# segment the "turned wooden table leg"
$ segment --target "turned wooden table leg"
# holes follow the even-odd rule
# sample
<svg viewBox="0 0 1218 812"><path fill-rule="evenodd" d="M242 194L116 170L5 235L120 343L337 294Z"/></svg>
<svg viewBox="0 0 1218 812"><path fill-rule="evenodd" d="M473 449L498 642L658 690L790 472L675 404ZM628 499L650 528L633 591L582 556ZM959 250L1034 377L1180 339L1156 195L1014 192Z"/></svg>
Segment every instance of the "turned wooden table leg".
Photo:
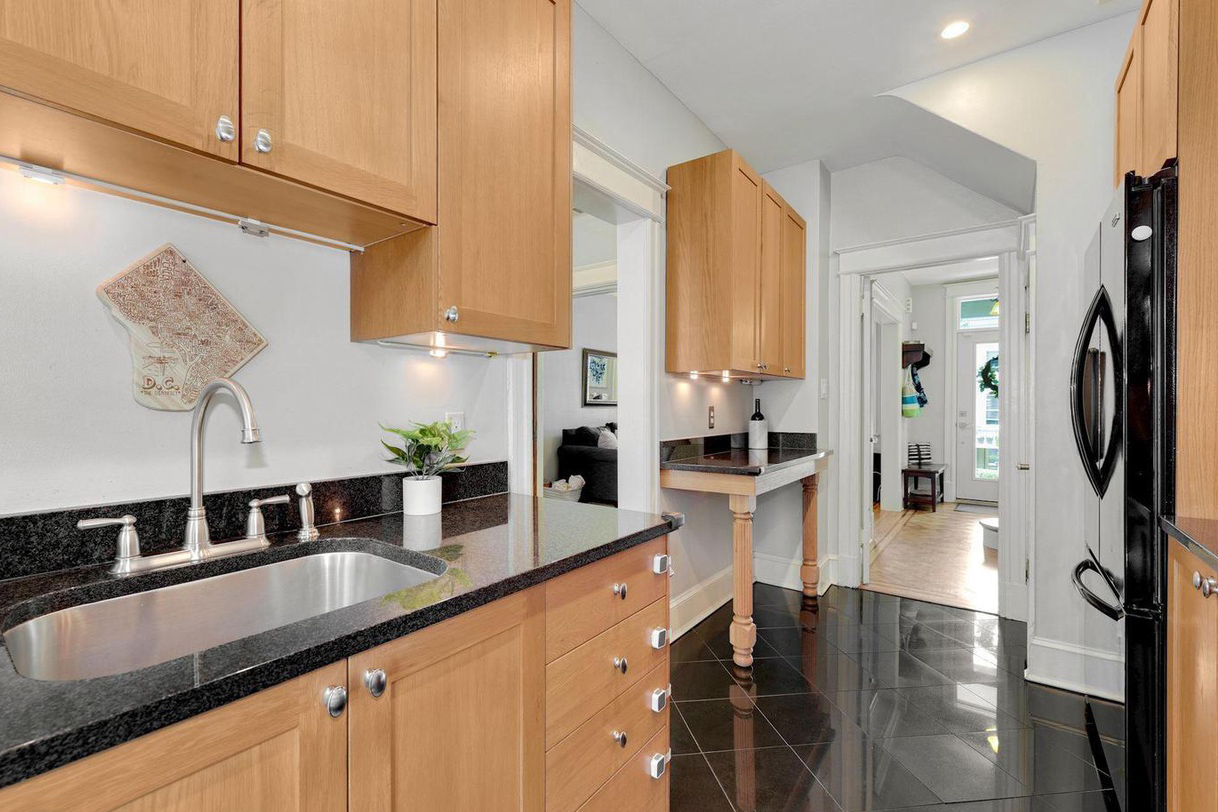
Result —
<svg viewBox="0 0 1218 812"><path fill-rule="evenodd" d="M734 495L728 497L733 519L733 584L734 588L733 619L729 633L729 638L733 647L733 662L740 667L750 667L754 661L752 654L756 639L756 627L753 621L753 517L756 501L755 497Z"/></svg>
<svg viewBox="0 0 1218 812"><path fill-rule="evenodd" d="M733 709L733 740L735 759L736 808L744 812L751 812L757 808L757 789L755 737L755 706L753 700L756 695L756 689L751 683L747 687L738 683L731 686L729 696Z"/></svg>
<svg viewBox="0 0 1218 812"><path fill-rule="evenodd" d="M816 599L818 595L819 574L817 544L817 508L818 476L814 474L801 480L803 488L803 528L802 532L803 552L803 561L800 571L803 593L806 598Z"/></svg>

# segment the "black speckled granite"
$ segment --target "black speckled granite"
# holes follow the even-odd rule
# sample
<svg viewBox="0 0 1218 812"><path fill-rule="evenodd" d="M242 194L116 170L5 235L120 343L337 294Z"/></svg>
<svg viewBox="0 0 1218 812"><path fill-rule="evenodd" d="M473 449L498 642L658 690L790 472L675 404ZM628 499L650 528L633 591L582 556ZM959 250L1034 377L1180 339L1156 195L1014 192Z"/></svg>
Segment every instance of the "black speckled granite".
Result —
<svg viewBox="0 0 1218 812"><path fill-rule="evenodd" d="M181 546L189 500L186 496L133 503L106 505L0 517L0 579L14 578L113 561L116 551L116 531L108 529L81 531L75 526L78 519L129 514L137 516L142 552L148 554L169 551ZM401 510L401 473L392 473L314 482L315 521L319 526L355 517L376 515ZM212 539L220 540L243 537L249 500L293 491L294 483L262 488L205 494L204 501ZM443 502L448 503L508 491L508 471L506 461L470 465L443 475ZM268 507L262 510L269 535L299 529L299 515L294 500L291 504Z"/></svg>
<svg viewBox="0 0 1218 812"><path fill-rule="evenodd" d="M1218 570L1218 521L1183 517L1168 518L1164 517L1161 521L1162 530L1207 562L1212 567Z"/></svg>
<svg viewBox="0 0 1218 812"><path fill-rule="evenodd" d="M70 682L36 681L18 675L6 653L0 659L0 786L5 786L190 717L391 640L667 533L670 528L662 517L598 506L504 494L450 504L438 517L403 517L400 512L323 527L321 540L301 545L290 536L276 538L269 550L172 570L116 579L100 565L0 582L0 612L4 629L49 610L311 554L340 550L363 550L444 574L428 583L129 674Z"/></svg>
<svg viewBox="0 0 1218 812"><path fill-rule="evenodd" d="M816 433L769 432L769 448L764 450L748 450L748 434L719 435L661 442L661 469L746 475L756 475L796 465L818 455Z"/></svg>

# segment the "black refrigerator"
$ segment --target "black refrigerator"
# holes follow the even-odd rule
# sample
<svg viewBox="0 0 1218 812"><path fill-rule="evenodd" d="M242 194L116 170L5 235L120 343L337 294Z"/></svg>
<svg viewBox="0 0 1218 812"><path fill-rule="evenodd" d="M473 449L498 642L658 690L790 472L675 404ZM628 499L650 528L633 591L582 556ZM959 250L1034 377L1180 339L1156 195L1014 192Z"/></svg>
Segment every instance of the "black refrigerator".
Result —
<svg viewBox="0 0 1218 812"><path fill-rule="evenodd" d="M1073 584L1087 605L1083 633L1097 650L1123 653L1124 711L1123 747L1102 747L1091 706L1086 715L1093 746L1109 763L1108 811L1159 812L1165 809L1166 663L1166 538L1159 526L1159 516L1174 514L1177 204L1177 168L1173 163L1149 179L1130 174L1124 177L1084 259L1090 303L1075 350L1071 384L1071 412L1079 459L1089 483L1085 514L1085 549L1073 573Z"/></svg>

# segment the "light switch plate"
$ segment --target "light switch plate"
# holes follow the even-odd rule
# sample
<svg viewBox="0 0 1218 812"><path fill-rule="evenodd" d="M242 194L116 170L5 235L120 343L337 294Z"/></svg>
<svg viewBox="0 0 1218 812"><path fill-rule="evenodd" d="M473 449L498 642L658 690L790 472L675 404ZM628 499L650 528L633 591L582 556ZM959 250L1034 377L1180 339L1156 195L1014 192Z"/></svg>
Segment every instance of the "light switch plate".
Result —
<svg viewBox="0 0 1218 812"><path fill-rule="evenodd" d="M445 412L445 420L450 423L453 431L462 431L465 427L465 413L462 411L458 411L454 412Z"/></svg>
<svg viewBox="0 0 1218 812"><path fill-rule="evenodd" d="M715 408L713 404L708 407L708 429L715 429Z"/></svg>

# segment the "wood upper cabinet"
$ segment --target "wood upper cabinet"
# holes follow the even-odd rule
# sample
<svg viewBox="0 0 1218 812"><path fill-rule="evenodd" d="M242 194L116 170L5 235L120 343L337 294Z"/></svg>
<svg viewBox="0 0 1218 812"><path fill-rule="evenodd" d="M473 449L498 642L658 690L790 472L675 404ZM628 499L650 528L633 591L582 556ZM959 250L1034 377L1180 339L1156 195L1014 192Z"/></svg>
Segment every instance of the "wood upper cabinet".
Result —
<svg viewBox="0 0 1218 812"><path fill-rule="evenodd" d="M1138 171L1141 155L1142 105L1142 74L1140 40L1142 31L1138 28L1131 39L1116 86L1116 133L1115 154L1116 158L1115 183L1119 184L1127 171Z"/></svg>
<svg viewBox="0 0 1218 812"><path fill-rule="evenodd" d="M53 105L196 150L235 160L239 157L236 141L221 141L216 132L219 117L228 116L235 125L239 117L239 7L236 0L124 0L3 0L0 4L0 86Z"/></svg>
<svg viewBox="0 0 1218 812"><path fill-rule="evenodd" d="M806 374L806 279L807 225L803 218L789 205L784 204L782 237L781 294L782 320L782 375L795 378L804 378Z"/></svg>
<svg viewBox="0 0 1218 812"><path fill-rule="evenodd" d="M436 0L242 0L241 159L246 164L432 223L436 220Z"/></svg>
<svg viewBox="0 0 1218 812"><path fill-rule="evenodd" d="M438 9L439 120L439 226L379 244L352 260L352 340L396 339L430 346L441 340L449 347L503 350L565 348L571 344L571 192L570 0L439 0Z"/></svg>
<svg viewBox="0 0 1218 812"><path fill-rule="evenodd" d="M1178 155L1179 78L1180 62L1180 0L1144 0L1138 24L1133 33L1116 85L1116 179L1118 183L1127 171L1133 171L1142 176L1150 176L1162 169L1164 163Z"/></svg>
<svg viewBox="0 0 1218 812"><path fill-rule="evenodd" d="M545 588L539 585L350 658L350 812L412 812L416 810L478 810L488 812L542 812L545 787ZM365 674L382 669L387 678L383 694L375 698L365 684Z"/></svg>
<svg viewBox="0 0 1218 812"><path fill-rule="evenodd" d="M1207 598L1194 586L1194 573L1201 579L1218 578L1218 573L1179 543L1170 540L1167 615L1168 637L1167 690L1168 717L1167 782L1168 812L1213 812L1218 809L1218 741L1213 734L1213 721L1218 718L1218 594Z"/></svg>
<svg viewBox="0 0 1218 812"><path fill-rule="evenodd" d="M7 810L74 812L207 812L246 809L262 812L347 812L348 721L345 715L330 717L323 698L329 686L346 687L346 664L342 661L0 791L0 808Z"/></svg>
<svg viewBox="0 0 1218 812"><path fill-rule="evenodd" d="M701 373L756 378L802 377L804 373L804 296L805 274L803 219L736 152L729 150L672 167L668 169L667 310L667 371L671 373Z"/></svg>

